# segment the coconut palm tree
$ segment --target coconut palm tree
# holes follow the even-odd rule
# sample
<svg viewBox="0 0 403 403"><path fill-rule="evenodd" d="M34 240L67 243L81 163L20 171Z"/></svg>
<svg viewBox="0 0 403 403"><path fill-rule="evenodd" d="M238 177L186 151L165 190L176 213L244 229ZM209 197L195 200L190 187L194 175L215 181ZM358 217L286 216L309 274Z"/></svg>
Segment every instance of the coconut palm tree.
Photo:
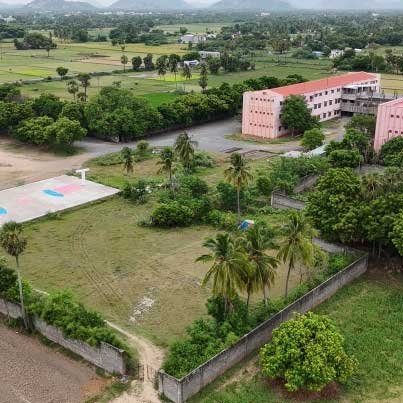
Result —
<svg viewBox="0 0 403 403"><path fill-rule="evenodd" d="M173 174L175 159L175 155L172 147L165 147L161 152L159 161L156 163L161 166L158 172L159 173L165 173L168 175L170 188L173 189L172 174Z"/></svg>
<svg viewBox="0 0 403 403"><path fill-rule="evenodd" d="M124 170L125 170L127 175L132 174L134 170L134 165L133 152L129 147L125 147L121 150L121 154L123 163Z"/></svg>
<svg viewBox="0 0 403 403"><path fill-rule="evenodd" d="M192 162L194 155L196 142L192 141L189 135L185 131L176 137L175 146L175 152L186 171L190 172L191 168Z"/></svg>
<svg viewBox="0 0 403 403"><path fill-rule="evenodd" d="M270 289L274 282L277 268L279 263L278 259L268 254L267 251L276 247L274 231L262 224L257 224L247 230L241 240L251 266L249 273L252 274L251 283L251 291L256 290L261 290L263 293L263 298L266 306L267 304L267 289ZM249 306L249 293L247 289L248 295L247 303Z"/></svg>
<svg viewBox="0 0 403 403"><path fill-rule="evenodd" d="M23 253L25 249L27 244L27 240L23 237L22 226L14 221L11 221L4 224L1 229L0 234L0 243L6 253L15 258L18 283L20 298L21 307L24 325L27 329L28 325L25 310L23 292L22 282L19 263L19 256Z"/></svg>
<svg viewBox="0 0 403 403"><path fill-rule="evenodd" d="M76 100L76 95L79 91L79 85L77 81L75 80L69 80L67 84L67 90L69 94L73 95L74 100Z"/></svg>
<svg viewBox="0 0 403 403"><path fill-rule="evenodd" d="M225 170L224 174L228 182L232 184L236 187L237 195L237 206L238 222L240 222L241 213L240 202L240 194L242 187L248 184L252 178L252 174L250 172L250 168L245 157L238 153L232 153L230 160L230 166Z"/></svg>
<svg viewBox="0 0 403 403"><path fill-rule="evenodd" d="M212 262L212 265L204 277L202 285L204 286L212 279L212 291L214 295L224 297L226 313L231 306L231 300L237 295L237 291L242 288L242 279L248 263L244 252L238 243L234 241L228 233L217 234L215 238L208 238L202 245L209 249L212 253L203 255L196 259L197 262Z"/></svg>
<svg viewBox="0 0 403 403"><path fill-rule="evenodd" d="M289 216L285 224L281 228L282 239L280 243L277 258L283 262L288 264L285 292L285 299L288 295L289 280L291 271L295 269L297 263L308 265L312 263L315 251L315 247L312 241L312 238L317 235L317 231L312 227L306 216L305 216L300 212L292 211Z"/></svg>
<svg viewBox="0 0 403 403"><path fill-rule="evenodd" d="M362 187L363 193L366 199L368 200L372 200L378 196L382 188L383 184L383 175L377 172L373 172L375 173L370 173L362 177Z"/></svg>

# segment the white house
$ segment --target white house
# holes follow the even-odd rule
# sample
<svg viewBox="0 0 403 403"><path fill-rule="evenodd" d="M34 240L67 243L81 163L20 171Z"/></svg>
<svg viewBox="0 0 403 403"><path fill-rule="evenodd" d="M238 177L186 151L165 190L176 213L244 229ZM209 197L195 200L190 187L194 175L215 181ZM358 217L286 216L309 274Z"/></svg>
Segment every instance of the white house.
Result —
<svg viewBox="0 0 403 403"><path fill-rule="evenodd" d="M344 55L344 50L337 49L333 49L332 51L331 49L331 52L329 56L330 59L334 59Z"/></svg>
<svg viewBox="0 0 403 403"><path fill-rule="evenodd" d="M212 51L199 51L199 54L201 59L216 58L220 58L221 56L220 52Z"/></svg>
<svg viewBox="0 0 403 403"><path fill-rule="evenodd" d="M189 43L196 44L202 42L206 40L205 36L201 35L187 34L183 35L182 35L180 39L180 43L188 44Z"/></svg>
<svg viewBox="0 0 403 403"><path fill-rule="evenodd" d="M184 61L183 64L188 66L192 68L195 67L196 67L201 63L197 60L192 60L190 61Z"/></svg>

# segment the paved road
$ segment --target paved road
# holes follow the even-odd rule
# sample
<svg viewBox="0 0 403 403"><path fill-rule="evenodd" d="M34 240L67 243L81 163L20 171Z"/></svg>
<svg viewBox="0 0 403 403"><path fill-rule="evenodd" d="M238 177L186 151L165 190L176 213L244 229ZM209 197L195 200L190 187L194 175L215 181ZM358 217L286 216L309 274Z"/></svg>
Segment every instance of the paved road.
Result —
<svg viewBox="0 0 403 403"><path fill-rule="evenodd" d="M91 368L72 360L61 354L56 352L41 344L35 338L22 335L0 324L0 403L80 403L87 393L93 392L97 393L105 381L97 377Z"/></svg>
<svg viewBox="0 0 403 403"><path fill-rule="evenodd" d="M300 148L295 144L282 144L264 145L241 141L237 141L225 138L225 136L241 132L241 123L234 119L229 119L193 127L186 130L191 137L198 143L198 148L205 151L215 152L219 153L231 148L236 147L240 148L245 151L259 149L271 151L279 151L284 152ZM131 147L135 146L136 142L117 144L99 141L94 139L87 139L76 144L85 148L87 152L95 156L101 155L106 153L120 150L122 147L127 146ZM155 146L165 146L173 144L178 134L184 131L182 129L177 131L170 131L166 133L150 137L146 140Z"/></svg>

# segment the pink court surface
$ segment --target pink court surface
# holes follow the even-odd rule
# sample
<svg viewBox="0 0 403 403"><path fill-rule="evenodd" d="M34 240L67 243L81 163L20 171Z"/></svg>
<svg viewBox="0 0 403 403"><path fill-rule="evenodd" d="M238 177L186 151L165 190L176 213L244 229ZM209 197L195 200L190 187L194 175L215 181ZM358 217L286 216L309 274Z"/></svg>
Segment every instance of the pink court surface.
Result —
<svg viewBox="0 0 403 403"><path fill-rule="evenodd" d="M8 221L25 222L44 216L49 213L61 211L115 195L120 190L86 180L86 182L73 176L61 176L28 184L21 186L0 191L0 226Z"/></svg>

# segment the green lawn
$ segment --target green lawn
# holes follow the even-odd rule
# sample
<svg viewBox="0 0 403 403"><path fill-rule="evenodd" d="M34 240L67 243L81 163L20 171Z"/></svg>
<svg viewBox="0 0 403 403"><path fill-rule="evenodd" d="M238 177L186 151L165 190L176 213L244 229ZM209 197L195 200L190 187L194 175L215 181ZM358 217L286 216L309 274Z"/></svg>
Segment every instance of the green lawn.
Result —
<svg viewBox="0 0 403 403"><path fill-rule="evenodd" d="M401 330L403 322L403 278L399 276L393 276L381 271L376 275L367 275L363 278L346 287L317 309L318 313L329 315L336 323L346 340L346 347L349 352L355 355L359 362L359 368L357 373L351 381L342 390L339 397L331 401L344 402L400 402L403 391L403 334ZM195 403L211 403L215 402L226 403L264 403L285 402L284 398L273 391L259 375L255 362L246 362L217 381L192 400Z"/></svg>
<svg viewBox="0 0 403 403"><path fill-rule="evenodd" d="M109 319L130 330L138 332L163 346L183 336L186 327L195 318L205 315L205 303L210 294L209 288L201 288L200 283L209 266L194 261L197 257L205 252L202 243L205 237L215 235L218 230L207 226L195 226L168 230L152 228L139 225L140 221L148 218L156 202L153 198L146 205L137 205L118 197L67 212L58 217L43 219L25 225L29 248L20 259L24 277L32 282L34 287L47 291L63 288L71 289L87 305L100 311ZM123 166L98 167L91 163L91 178L116 186L122 186L127 179L123 174ZM158 178L156 158L135 164L135 177ZM223 178L224 162L200 174L212 185ZM274 297L282 295L284 291L286 269L282 265L278 271L276 283L270 293ZM296 284L300 277L296 270L292 277L292 284ZM262 160L253 162L255 167L266 162Z"/></svg>

